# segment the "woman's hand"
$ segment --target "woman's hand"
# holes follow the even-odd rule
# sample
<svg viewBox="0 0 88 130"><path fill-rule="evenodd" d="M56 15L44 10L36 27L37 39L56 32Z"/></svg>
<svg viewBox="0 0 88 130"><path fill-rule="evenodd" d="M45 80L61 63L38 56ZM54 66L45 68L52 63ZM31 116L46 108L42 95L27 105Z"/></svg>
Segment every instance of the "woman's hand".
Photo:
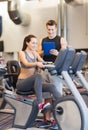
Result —
<svg viewBox="0 0 88 130"><path fill-rule="evenodd" d="M40 68L44 68L44 64L41 62L36 62L36 66L38 66Z"/></svg>

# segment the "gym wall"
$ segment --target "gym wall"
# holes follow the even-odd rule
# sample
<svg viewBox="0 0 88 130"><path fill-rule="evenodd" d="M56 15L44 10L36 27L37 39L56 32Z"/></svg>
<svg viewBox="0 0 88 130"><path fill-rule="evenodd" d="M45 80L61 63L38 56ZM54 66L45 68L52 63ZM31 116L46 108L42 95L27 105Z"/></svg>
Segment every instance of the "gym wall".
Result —
<svg viewBox="0 0 88 130"><path fill-rule="evenodd" d="M37 36L38 38L39 39L46 36L47 34L45 25L47 20L52 19L56 20L58 23L58 0L48 0L48 2L47 4L47 0L39 0L41 1L35 0L31 1L21 0L22 2L20 6L21 11L25 11L24 12L29 14L30 16L30 24L27 26L17 25L9 18L7 5L7 1L3 2L0 2L0 15L2 16L3 22L2 26L3 32L0 38L0 40L3 40L5 48L4 49L5 52L13 52L15 53L21 50L23 42L24 37L29 34L33 34ZM88 48L88 9L88 5L87 3L82 5L76 6L72 6L69 4L67 4L67 37L68 43L74 47L75 48Z"/></svg>
<svg viewBox="0 0 88 130"><path fill-rule="evenodd" d="M68 40L69 44L73 46L74 48L81 49L88 49L88 1L87 3L80 5L76 6L72 6L68 4L67 5L67 30Z"/></svg>
<svg viewBox="0 0 88 130"><path fill-rule="evenodd" d="M4 44L5 46L4 51L7 52L16 52L20 50L21 50L23 42L24 37L29 34L33 34L37 36L38 38L39 39L45 36L46 34L46 29L45 25L47 20L51 19L55 19L57 22L58 12L58 0L48 0L48 4L47 1L47 0L38 1L38 0L29 1L23 0L19 0L21 1L20 10L22 12L29 14L30 18L29 25L25 26L18 24L20 25L15 24L9 17L8 10L8 5L7 1L5 2L0 2L0 15L2 16L3 20L3 33L1 37L1 40L4 40Z"/></svg>

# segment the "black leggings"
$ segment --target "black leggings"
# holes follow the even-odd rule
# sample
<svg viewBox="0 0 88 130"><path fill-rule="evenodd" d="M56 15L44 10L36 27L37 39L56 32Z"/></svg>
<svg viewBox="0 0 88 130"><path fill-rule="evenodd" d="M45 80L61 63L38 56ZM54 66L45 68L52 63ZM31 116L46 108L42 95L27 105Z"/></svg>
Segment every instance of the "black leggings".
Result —
<svg viewBox="0 0 88 130"><path fill-rule="evenodd" d="M42 96L42 92L48 92L52 93L55 98L58 99L60 96L60 94L57 90L55 86L51 83L43 83L43 81L42 76L38 73L35 74L25 79L18 79L17 84L16 86L18 90L23 91L29 91L34 90L35 92L35 94L37 98L38 103L41 103L43 99Z"/></svg>

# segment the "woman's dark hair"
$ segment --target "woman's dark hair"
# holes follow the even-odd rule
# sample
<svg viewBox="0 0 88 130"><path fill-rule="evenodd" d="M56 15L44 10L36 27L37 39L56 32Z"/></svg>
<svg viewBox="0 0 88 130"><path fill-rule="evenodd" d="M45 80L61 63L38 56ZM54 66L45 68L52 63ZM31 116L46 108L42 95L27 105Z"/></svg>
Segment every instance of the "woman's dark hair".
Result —
<svg viewBox="0 0 88 130"><path fill-rule="evenodd" d="M29 35L25 37L23 43L22 51L24 51L25 50L27 46L26 42L30 42L31 40L31 38L35 38L37 37L33 35Z"/></svg>
<svg viewBox="0 0 88 130"><path fill-rule="evenodd" d="M57 28L57 24L55 20L49 20L46 24L47 27L48 25L51 26L55 25Z"/></svg>

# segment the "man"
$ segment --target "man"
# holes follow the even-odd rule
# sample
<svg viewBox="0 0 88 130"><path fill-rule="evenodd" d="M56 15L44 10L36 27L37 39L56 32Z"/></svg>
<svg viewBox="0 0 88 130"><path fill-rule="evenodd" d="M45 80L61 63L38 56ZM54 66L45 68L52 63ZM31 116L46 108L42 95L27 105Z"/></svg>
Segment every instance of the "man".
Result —
<svg viewBox="0 0 88 130"><path fill-rule="evenodd" d="M48 36L44 38L39 41L38 51L41 56L43 56L43 59L46 61L50 61L54 62L58 54L60 49L65 49L67 46L67 41L62 37L58 35L57 34L57 25L56 21L52 20L49 20L46 24L47 34ZM55 44L55 48L53 48L55 49L51 48L49 53L51 54L47 55L44 55L44 48L43 47L44 43L46 43L47 41L47 44L50 43L54 44L53 43ZM47 47L46 50L48 49Z"/></svg>
<svg viewBox="0 0 88 130"><path fill-rule="evenodd" d="M56 21L52 20L49 20L46 24L47 34L48 36L44 38L39 41L38 50L39 54L43 57L44 61L49 61L54 62L56 58L59 53L59 50L62 49L66 49L67 47L67 41L62 37L58 35L57 34L57 25ZM63 85L60 79L56 75L52 76L49 75L50 79L50 82L54 83L55 87L57 88L57 90L61 95L62 97L62 87ZM40 124L39 125L40 129L41 127L45 127L45 126L49 125L49 122L44 122ZM47 119L45 120L50 120L50 114L48 111L45 117ZM52 127L50 128L52 129L58 129L57 125L56 125ZM50 99L48 100L47 98L46 102L50 102L52 100ZM48 53L44 53L47 52L48 49L49 51ZM46 44L47 46L44 48L44 47Z"/></svg>

